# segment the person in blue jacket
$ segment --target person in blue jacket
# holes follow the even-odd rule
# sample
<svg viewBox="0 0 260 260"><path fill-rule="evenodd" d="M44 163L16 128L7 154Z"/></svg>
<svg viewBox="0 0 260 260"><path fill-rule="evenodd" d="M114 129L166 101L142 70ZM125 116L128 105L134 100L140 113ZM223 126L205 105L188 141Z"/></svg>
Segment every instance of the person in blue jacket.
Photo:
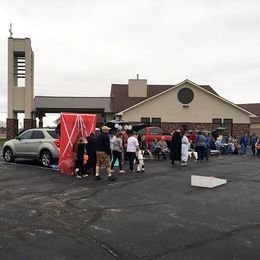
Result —
<svg viewBox="0 0 260 260"><path fill-rule="evenodd" d="M247 147L249 143L249 139L248 138L247 133L244 133L244 134L240 141L241 149L241 154L244 156L246 156L247 151Z"/></svg>

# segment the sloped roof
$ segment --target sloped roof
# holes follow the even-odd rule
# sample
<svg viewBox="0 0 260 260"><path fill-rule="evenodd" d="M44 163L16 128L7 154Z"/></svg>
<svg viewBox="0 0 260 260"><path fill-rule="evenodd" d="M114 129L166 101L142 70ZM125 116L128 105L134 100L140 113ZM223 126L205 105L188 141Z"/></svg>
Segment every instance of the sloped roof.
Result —
<svg viewBox="0 0 260 260"><path fill-rule="evenodd" d="M114 112L112 99L109 97L72 97L50 96L35 96L34 101L34 106L36 111L39 110L43 110L46 112L50 111L51 112L61 111L65 112L70 111L92 111L90 110L96 111L98 110L103 111L106 113L112 113Z"/></svg>
<svg viewBox="0 0 260 260"><path fill-rule="evenodd" d="M111 89L111 95L114 99L114 108L116 113L117 113L126 109L134 105L154 96L167 90L175 86L176 85L147 85L147 97L128 97L128 84L112 84ZM218 96L218 94L208 85L198 85L202 88Z"/></svg>
<svg viewBox="0 0 260 260"><path fill-rule="evenodd" d="M253 117L251 118L251 122L260 122L260 103L251 103L247 104L238 104L238 106L242 107L242 108L247 110L251 112L257 116L258 117Z"/></svg>
<svg viewBox="0 0 260 260"><path fill-rule="evenodd" d="M184 84L185 83L189 83L196 87L201 89L205 91L219 99L242 111L250 116L256 116L256 115L245 109L225 99L217 94L214 93L216 93L215 91L213 92L208 90L203 87L204 85L201 86L187 79L168 89L149 98L147 98L140 102L123 110L119 112L118 113L118 114L123 113L129 110L142 104L143 103L148 102L152 99L156 98L156 97L161 95L172 90L173 89L178 87Z"/></svg>

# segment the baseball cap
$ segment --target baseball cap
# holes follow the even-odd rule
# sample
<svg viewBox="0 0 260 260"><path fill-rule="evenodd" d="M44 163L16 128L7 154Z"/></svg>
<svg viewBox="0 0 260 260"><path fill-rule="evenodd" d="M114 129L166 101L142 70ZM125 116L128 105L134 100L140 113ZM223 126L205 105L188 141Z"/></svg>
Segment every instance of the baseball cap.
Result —
<svg viewBox="0 0 260 260"><path fill-rule="evenodd" d="M107 126L103 126L102 128L102 132L106 131L110 131L108 130L112 129Z"/></svg>

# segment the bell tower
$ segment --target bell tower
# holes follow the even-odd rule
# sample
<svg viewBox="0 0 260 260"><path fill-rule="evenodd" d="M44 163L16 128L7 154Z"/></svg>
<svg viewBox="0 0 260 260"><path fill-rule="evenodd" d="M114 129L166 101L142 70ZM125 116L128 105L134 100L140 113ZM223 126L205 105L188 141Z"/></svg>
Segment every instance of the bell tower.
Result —
<svg viewBox="0 0 260 260"><path fill-rule="evenodd" d="M18 133L18 122L17 113L25 113L24 124L24 130L36 127L36 122L33 110L34 110L33 102L34 94L34 55L32 50L30 38L15 38L9 37L8 40L8 107L7 130L7 139L14 138Z"/></svg>

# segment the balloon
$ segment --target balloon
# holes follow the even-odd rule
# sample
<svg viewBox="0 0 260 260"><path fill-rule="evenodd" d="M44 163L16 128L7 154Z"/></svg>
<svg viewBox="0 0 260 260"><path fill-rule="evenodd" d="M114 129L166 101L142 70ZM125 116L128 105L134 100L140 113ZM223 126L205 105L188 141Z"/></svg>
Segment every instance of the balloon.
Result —
<svg viewBox="0 0 260 260"><path fill-rule="evenodd" d="M115 128L119 128L119 124L115 124Z"/></svg>

